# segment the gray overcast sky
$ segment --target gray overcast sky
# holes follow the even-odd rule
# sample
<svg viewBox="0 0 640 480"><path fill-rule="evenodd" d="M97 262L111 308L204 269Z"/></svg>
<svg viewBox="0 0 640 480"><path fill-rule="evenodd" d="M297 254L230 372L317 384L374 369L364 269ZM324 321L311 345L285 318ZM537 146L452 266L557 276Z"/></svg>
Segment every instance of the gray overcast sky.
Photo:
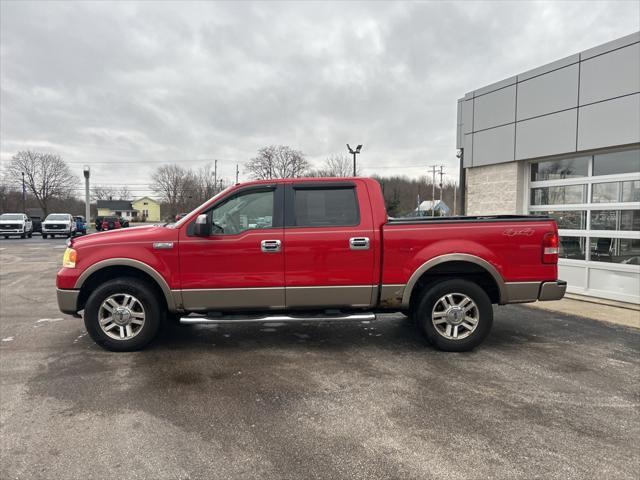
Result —
<svg viewBox="0 0 640 480"><path fill-rule="evenodd" d="M469 91L640 29L640 2L430 2L426 3L266 2L34 2L1 1L1 68L0 157L4 163L19 149L37 149L61 154L79 174L83 163L91 164L96 182L109 184L126 177L132 183L147 184L154 165L173 161L196 167L213 158L220 159L224 176L233 177L236 163L247 161L261 145L286 144L303 151L317 165L328 155L345 152L345 143L365 144L360 158L365 173L422 175L427 164L444 163L451 175L457 174L455 155L456 100Z"/></svg>

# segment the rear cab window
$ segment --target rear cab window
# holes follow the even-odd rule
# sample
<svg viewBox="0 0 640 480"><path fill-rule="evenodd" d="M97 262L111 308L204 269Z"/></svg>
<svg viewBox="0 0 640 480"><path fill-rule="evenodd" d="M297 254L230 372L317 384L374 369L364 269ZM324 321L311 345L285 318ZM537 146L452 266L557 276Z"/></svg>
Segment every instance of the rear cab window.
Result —
<svg viewBox="0 0 640 480"><path fill-rule="evenodd" d="M351 226L360 225L360 212L354 184L345 183L336 185L308 184L301 183L293 186L289 204L292 205L291 212L288 216L288 226L297 227Z"/></svg>

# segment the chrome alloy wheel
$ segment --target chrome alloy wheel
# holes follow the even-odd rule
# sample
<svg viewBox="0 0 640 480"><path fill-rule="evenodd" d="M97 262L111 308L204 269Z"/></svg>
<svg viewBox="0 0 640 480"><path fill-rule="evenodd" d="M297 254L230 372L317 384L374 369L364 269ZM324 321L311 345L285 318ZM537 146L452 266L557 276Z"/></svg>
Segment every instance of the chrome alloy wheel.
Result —
<svg viewBox="0 0 640 480"><path fill-rule="evenodd" d="M119 293L110 296L104 300L100 307L98 314L98 319L100 327L105 334L111 338L118 340L128 340L136 336L143 328L145 321L145 312L141 302L135 297L129 294Z"/></svg>
<svg viewBox="0 0 640 480"><path fill-rule="evenodd" d="M470 297L461 293L451 293L443 296L435 302L432 312L432 323L436 331L444 338L455 340L460 340L466 338L474 332L477 327L480 318L478 307Z"/></svg>

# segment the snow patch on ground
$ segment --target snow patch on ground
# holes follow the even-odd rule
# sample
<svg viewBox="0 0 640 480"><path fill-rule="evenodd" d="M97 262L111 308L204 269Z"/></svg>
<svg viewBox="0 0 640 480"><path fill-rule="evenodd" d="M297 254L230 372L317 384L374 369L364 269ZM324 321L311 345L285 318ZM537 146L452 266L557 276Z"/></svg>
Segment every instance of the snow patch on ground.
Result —
<svg viewBox="0 0 640 480"><path fill-rule="evenodd" d="M14 340L14 337L13 336L9 336L9 337L2 338L1 342L9 342Z"/></svg>
<svg viewBox="0 0 640 480"><path fill-rule="evenodd" d="M43 323L51 323L61 321L64 319L62 318L44 318L39 320L38 321L37 319L36 324Z"/></svg>

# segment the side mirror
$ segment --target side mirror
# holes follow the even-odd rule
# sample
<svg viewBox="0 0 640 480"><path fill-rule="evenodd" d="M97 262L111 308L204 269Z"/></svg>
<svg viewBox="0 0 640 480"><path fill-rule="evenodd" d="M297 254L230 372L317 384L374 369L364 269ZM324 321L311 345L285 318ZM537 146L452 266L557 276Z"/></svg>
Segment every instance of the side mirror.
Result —
<svg viewBox="0 0 640 480"><path fill-rule="evenodd" d="M196 219L194 227L194 235L202 237L207 237L211 235L211 223L209 222L209 218L207 214L200 214Z"/></svg>

